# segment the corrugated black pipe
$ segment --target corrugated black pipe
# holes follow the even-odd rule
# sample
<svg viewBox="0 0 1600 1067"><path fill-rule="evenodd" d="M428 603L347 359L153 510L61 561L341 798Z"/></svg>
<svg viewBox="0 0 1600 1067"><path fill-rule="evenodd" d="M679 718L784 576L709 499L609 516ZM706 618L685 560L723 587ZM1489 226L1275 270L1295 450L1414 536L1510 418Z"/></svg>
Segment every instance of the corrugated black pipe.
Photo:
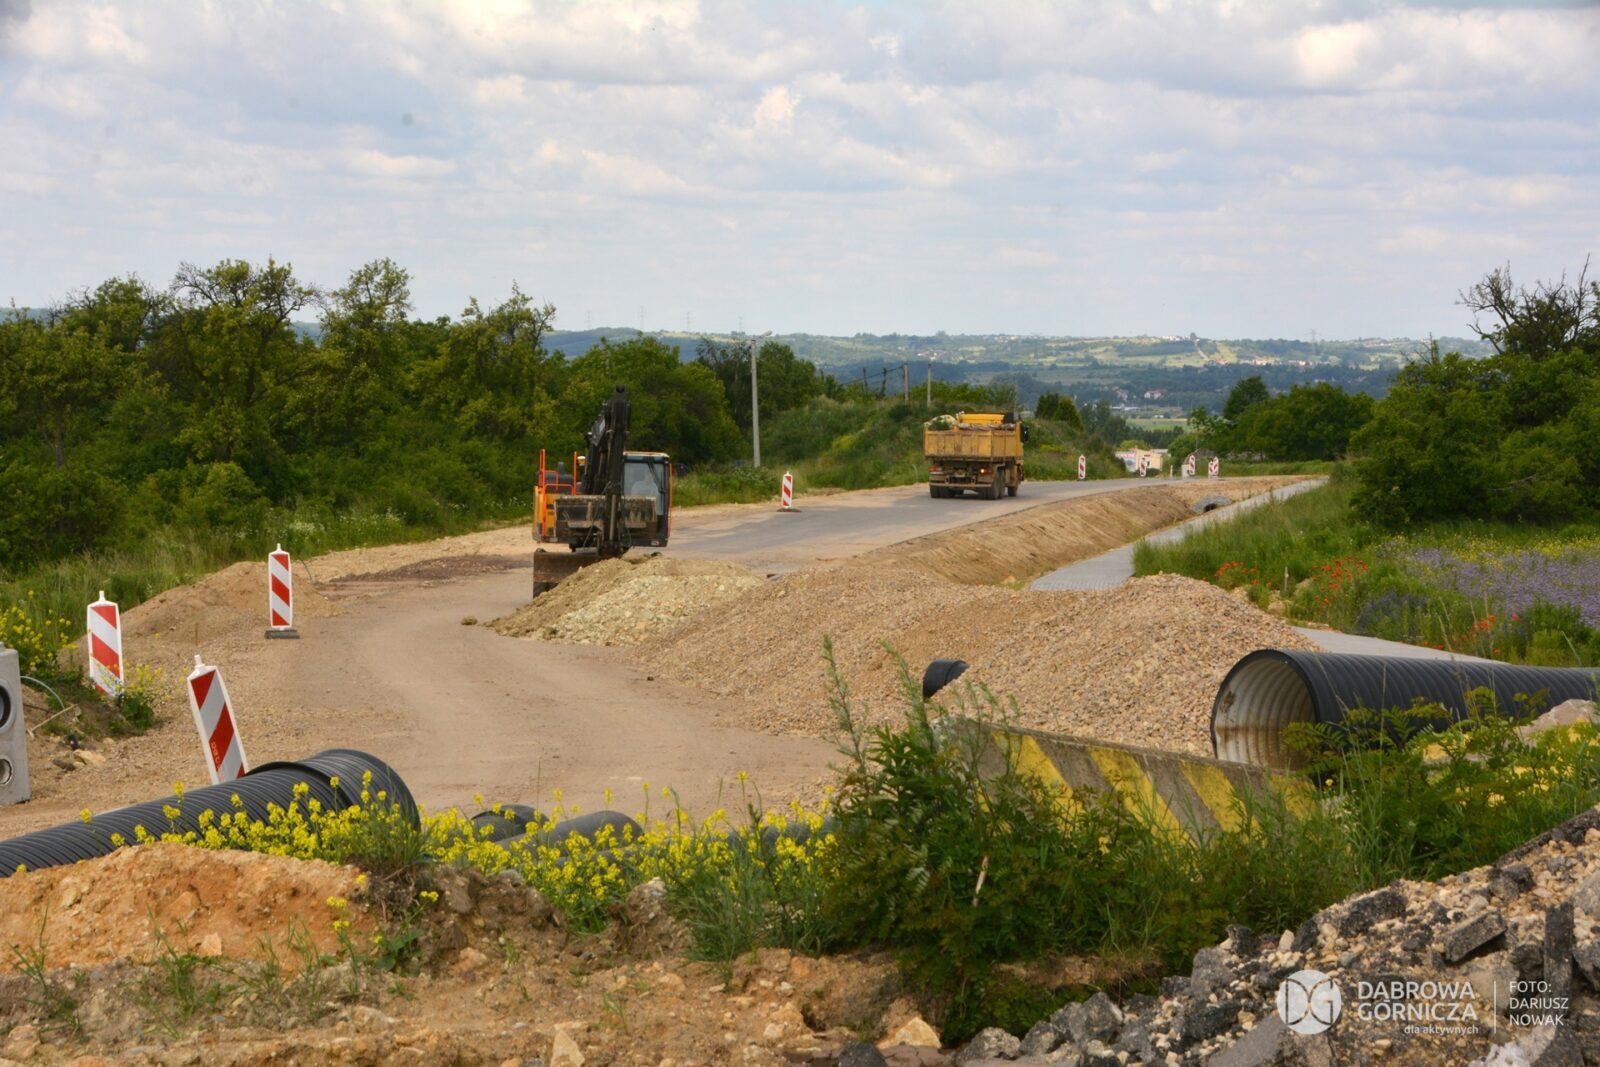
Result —
<svg viewBox="0 0 1600 1067"><path fill-rule="evenodd" d="M364 776L370 772L373 803L380 792L384 793L383 807L398 803L402 814L414 827L420 825L414 799L402 779L383 760L355 750L333 748L300 761L266 763L236 781L188 790L184 794L92 815L90 822L77 821L0 842L0 878L15 873L21 865L30 870L68 864L114 852L113 834L132 844L141 825L150 834L200 832L199 815L209 809L217 816L243 810L252 820L267 820L269 806L287 807L294 799L294 788L303 782L308 788L307 800L315 798L327 809L341 810L360 803ZM179 817L169 821L164 808L178 808ZM231 802L235 793L243 803L242 809Z"/></svg>
<svg viewBox="0 0 1600 1067"><path fill-rule="evenodd" d="M922 682L922 692L924 699L929 699L968 670L968 663L959 659L938 659L931 662L925 670Z"/></svg>
<svg viewBox="0 0 1600 1067"><path fill-rule="evenodd" d="M1428 659L1264 649L1250 653L1238 661L1222 681L1212 709L1211 726L1213 749L1218 758L1284 770L1296 770L1304 760L1284 746L1284 732L1293 722L1341 724L1350 710L1406 708L1419 699L1440 704L1449 716L1432 724L1444 727L1468 714L1466 693L1479 687L1492 691L1503 714L1541 713L1568 699L1594 699L1600 692L1600 670L1533 667L1470 659ZM1536 704L1528 700L1542 693Z"/></svg>

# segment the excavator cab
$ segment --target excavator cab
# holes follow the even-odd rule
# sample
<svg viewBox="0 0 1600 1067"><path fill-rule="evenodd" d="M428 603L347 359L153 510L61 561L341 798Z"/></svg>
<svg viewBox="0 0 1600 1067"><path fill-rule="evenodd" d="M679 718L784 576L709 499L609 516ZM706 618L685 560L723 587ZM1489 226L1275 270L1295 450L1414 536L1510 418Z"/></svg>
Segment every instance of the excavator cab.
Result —
<svg viewBox="0 0 1600 1067"><path fill-rule="evenodd" d="M623 494L627 497L651 497L655 502L655 521L648 544L653 547L666 546L670 532L672 471L669 455L657 452L626 452L624 461Z"/></svg>

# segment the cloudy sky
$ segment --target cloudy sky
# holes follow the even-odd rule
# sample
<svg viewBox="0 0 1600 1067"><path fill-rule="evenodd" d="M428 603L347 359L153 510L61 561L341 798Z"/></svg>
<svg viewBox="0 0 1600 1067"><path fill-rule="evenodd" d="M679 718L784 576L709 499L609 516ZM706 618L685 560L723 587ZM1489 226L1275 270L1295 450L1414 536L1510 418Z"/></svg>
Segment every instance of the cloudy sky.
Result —
<svg viewBox="0 0 1600 1067"><path fill-rule="evenodd" d="M1469 321L1455 294L1501 263L1527 282L1575 270L1600 244L1600 8L1592 4L1419 6L1370 2L920 3L554 3L508 0L416 4L0 0L0 299L38 306L119 273L165 284L179 263L276 257L313 282L335 286L360 263L388 255L411 271L418 315L457 315L470 295L497 303L513 284L558 308L557 324L820 332L1198 333L1219 338L1461 335Z"/></svg>

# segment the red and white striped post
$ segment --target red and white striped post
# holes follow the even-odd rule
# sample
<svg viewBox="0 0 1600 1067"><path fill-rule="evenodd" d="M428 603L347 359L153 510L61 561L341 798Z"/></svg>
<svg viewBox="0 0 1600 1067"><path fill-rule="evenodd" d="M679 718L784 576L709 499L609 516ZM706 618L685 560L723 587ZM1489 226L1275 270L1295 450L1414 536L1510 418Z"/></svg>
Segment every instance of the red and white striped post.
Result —
<svg viewBox="0 0 1600 1067"><path fill-rule="evenodd" d="M107 600L102 590L98 600L87 607L87 634L88 670L91 683L107 696L115 698L120 694L124 681L119 605Z"/></svg>
<svg viewBox="0 0 1600 1067"><path fill-rule="evenodd" d="M1183 478L1193 478L1196 473L1196 454L1190 453L1185 460L1183 468Z"/></svg>
<svg viewBox="0 0 1600 1067"><path fill-rule="evenodd" d="M779 513L791 513L800 510L793 505L793 474L786 471L783 476L781 485Z"/></svg>
<svg viewBox="0 0 1600 1067"><path fill-rule="evenodd" d="M248 769L229 696L219 669L202 663L200 655L195 656L195 670L186 678L186 688L200 738L202 753L213 785L244 776Z"/></svg>
<svg viewBox="0 0 1600 1067"><path fill-rule="evenodd" d="M1141 455L1137 459L1138 475L1141 478L1146 478L1148 470L1148 457Z"/></svg>
<svg viewBox="0 0 1600 1067"><path fill-rule="evenodd" d="M1220 461L1218 457L1212 457L1208 462L1208 478L1220 478Z"/></svg>
<svg viewBox="0 0 1600 1067"><path fill-rule="evenodd" d="M291 555L279 545L268 557L268 591L269 627L264 635L269 638L298 638L298 633L293 624L293 605Z"/></svg>
<svg viewBox="0 0 1600 1067"><path fill-rule="evenodd" d="M1087 476L1087 471L1086 456L1081 454L1077 461L1077 476L1078 480L1085 480Z"/></svg>

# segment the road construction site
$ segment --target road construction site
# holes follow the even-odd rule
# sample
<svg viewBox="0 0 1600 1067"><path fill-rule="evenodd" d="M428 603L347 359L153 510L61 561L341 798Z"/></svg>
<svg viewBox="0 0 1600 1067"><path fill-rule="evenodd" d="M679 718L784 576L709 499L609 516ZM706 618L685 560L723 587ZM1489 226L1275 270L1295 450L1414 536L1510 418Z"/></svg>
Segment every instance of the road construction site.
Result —
<svg viewBox="0 0 1600 1067"><path fill-rule="evenodd" d="M1280 478L1038 485L1017 499L932 502L919 487L809 497L788 513L760 503L680 512L670 551L598 562L530 601L531 537L523 526L296 561L295 641L262 639L263 564L238 564L123 613L126 656L181 678L196 653L225 670L254 773L230 788L265 795L267 775L306 776L309 752L345 746L379 754L425 810L516 804L638 810L665 786L695 815L747 801L745 775L766 808L821 798L839 755L824 640L863 723L894 723L926 662L955 656L969 664L960 689L1007 701L1019 760L1069 788L1134 789L1174 831L1193 830L1176 798L1191 798L1201 826L1239 818L1211 787L1242 774L1263 783L1263 767L1209 761L1214 708L1244 664L1272 655L1259 689L1282 701L1281 662L1334 643L1208 584L1170 575L1124 579L1111 555L1129 542L1304 483ZM1299 966L1314 966L1354 988L1367 968L1447 967L1471 997L1521 979L1535 944L1548 980L1574 998L1573 972L1599 989L1600 876L1584 846L1600 840L1590 812L1489 867L1437 883L1405 882L1332 905L1295 930L1259 937L1241 925L1153 995L1071 1002L1017 1034L984 1029L952 1059L887 952L825 957L762 949L722 966L690 962L687 930L666 910L661 881L635 885L600 934L579 934L514 872L430 867L434 906L409 915L421 954L401 996L346 949L351 935L382 947L388 931L363 875L350 867L162 843L0 879L0 914L17 973L0 968L0 1016L15 1023L0 1042L6 1060L58 1063L36 992L72 983L71 1031L93 1063L449 1062L518 1064L881 1063L901 1067L996 1063L1309 1063L1391 1047L1390 1030L1357 1019L1328 1035L1286 1029L1272 992ZM0 810L0 838L77 821L204 781L187 708L174 690L149 734L71 748L42 732L30 740L34 800ZM230 991L197 1028L194 1014L151 1001L152 974L185 975L210 958L210 988ZM1123 962L1086 958L1026 965L1017 975L1042 986L1116 986ZM1520 1022L1516 1062L1575 1063L1571 1032ZM1415 1062L1465 1062L1483 1043L1447 1038ZM1366 684L1346 665L1345 694ZM277 948L297 945L285 971Z"/></svg>
<svg viewBox="0 0 1600 1067"><path fill-rule="evenodd" d="M671 786L691 812L718 807L741 770L775 803L816 794L836 754L824 683L823 636L832 637L837 662L872 716L895 715L899 674L886 642L918 673L925 659L956 655L974 664L974 677L1018 698L1022 724L1198 752L1205 749L1204 715L1223 673L1242 654L1260 646L1310 647L1278 620L1204 583L1162 577L1107 591L1045 594L1006 587L1184 520L1213 498L1244 499L1293 481L1282 477L1181 482L1029 483L1025 495L1000 501L930 500L920 486L804 498L798 512L778 513L769 504L716 506L680 512L667 553L604 563L530 604L528 568L534 547L526 527L338 553L296 562L296 641L263 642L260 627L264 565L245 562L127 610L123 617L127 657L163 668L172 692L155 731L76 756L44 734L33 739L34 800L0 811L0 834L18 833L166 792L175 780L203 781L189 716L177 688L197 654L224 669L251 765L347 745L383 754L428 810L473 805L475 796L539 804L560 789L567 802L594 811L611 795L624 808L645 786Z"/></svg>

